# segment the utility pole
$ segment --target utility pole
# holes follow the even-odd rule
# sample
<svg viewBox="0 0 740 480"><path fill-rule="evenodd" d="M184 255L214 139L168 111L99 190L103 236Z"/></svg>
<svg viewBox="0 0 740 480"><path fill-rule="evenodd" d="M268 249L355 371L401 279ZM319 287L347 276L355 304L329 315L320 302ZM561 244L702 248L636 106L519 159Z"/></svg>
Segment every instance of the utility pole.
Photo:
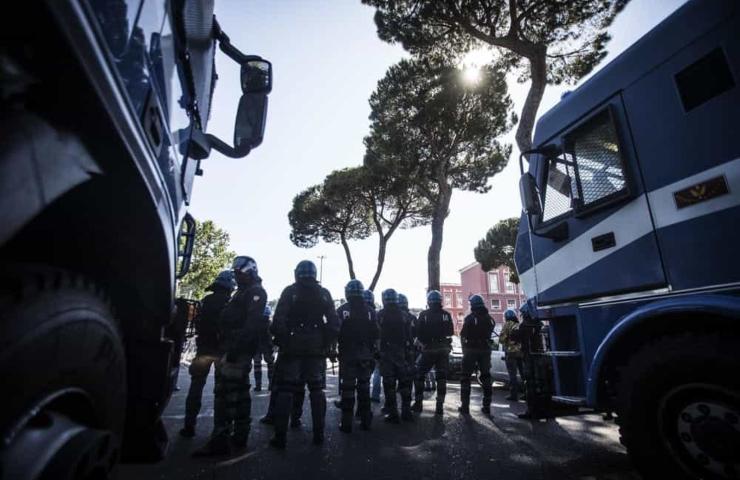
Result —
<svg viewBox="0 0 740 480"><path fill-rule="evenodd" d="M320 261L320 266L319 281L320 285L322 283L323 273L323 260L327 257L323 255L321 255L317 257Z"/></svg>

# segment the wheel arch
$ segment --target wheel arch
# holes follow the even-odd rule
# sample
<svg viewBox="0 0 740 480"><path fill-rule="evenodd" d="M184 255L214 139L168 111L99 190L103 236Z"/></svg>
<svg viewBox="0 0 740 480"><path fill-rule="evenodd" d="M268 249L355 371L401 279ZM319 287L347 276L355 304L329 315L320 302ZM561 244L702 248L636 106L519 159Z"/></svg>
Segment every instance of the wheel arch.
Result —
<svg viewBox="0 0 740 480"><path fill-rule="evenodd" d="M586 386L587 404L594 406L608 406L610 394L607 389L608 383L617 381L617 367L625 363L629 356L639 345L647 343L652 339L666 334L684 332L729 331L740 332L740 298L728 295L710 294L699 294L660 300L643 305L621 318L604 338L597 349L589 368ZM702 318L701 324L696 323L698 316Z"/></svg>

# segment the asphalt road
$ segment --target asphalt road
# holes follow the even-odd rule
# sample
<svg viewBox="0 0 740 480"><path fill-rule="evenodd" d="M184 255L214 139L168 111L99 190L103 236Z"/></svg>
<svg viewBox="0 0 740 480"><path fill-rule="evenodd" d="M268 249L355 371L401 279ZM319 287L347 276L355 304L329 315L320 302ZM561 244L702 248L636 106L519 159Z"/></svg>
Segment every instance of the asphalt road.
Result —
<svg viewBox="0 0 740 480"><path fill-rule="evenodd" d="M451 383L448 387L445 415L441 418L432 414L434 399L427 394L424 411L414 424L391 425L383 423L377 404L372 404L376 415L371 432L356 429L350 435L337 431L339 412L332 404L337 398L337 377L327 372L328 413L325 444L319 447L311 444L309 401L304 406L304 428L289 431L287 451L276 451L268 446L272 428L257 422L267 410L268 392L254 392L252 412L253 424L246 453L234 458L191 459L190 452L205 442L212 426L213 413L212 374L205 389L202 409L195 439L184 439L177 434L182 423L189 376L183 367L180 377L180 391L175 393L164 417L171 441L168 459L154 465L129 465L120 467L119 478L123 480L212 479L323 479L379 480L392 479L598 479L639 479L630 464L624 449L619 443L616 425L602 421L600 416L592 414L564 417L535 423L515 417L525 410L525 404L504 401L507 392L500 388L494 389L493 416L488 418L479 412L481 390L474 386L470 417L458 414L459 384Z"/></svg>

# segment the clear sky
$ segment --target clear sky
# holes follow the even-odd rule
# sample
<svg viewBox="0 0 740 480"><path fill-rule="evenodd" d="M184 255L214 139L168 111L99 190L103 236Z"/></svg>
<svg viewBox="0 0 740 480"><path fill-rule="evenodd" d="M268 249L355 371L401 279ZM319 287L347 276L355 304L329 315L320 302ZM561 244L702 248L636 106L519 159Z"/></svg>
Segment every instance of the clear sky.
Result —
<svg viewBox="0 0 740 480"><path fill-rule="evenodd" d="M222 0L216 3L217 19L234 44L247 54L258 54L274 62L274 86L270 99L264 143L244 159L228 159L214 151L203 163L204 176L197 178L190 212L199 220L210 219L230 233L232 251L256 258L269 298L276 298L293 279L293 269L298 261L309 258L319 264L318 255L324 255L323 283L335 297L343 297L343 287L349 278L343 251L339 245L320 244L312 249L299 249L290 242L287 216L294 196L308 186L319 183L332 170L362 164L364 149L362 141L368 130L368 98L387 68L406 55L400 46L387 44L377 39L372 8L364 6L357 0ZM517 151L505 170L490 181L492 189L486 195L455 191L446 225L441 263L442 282L460 282L458 270L473 262L473 248L497 220L519 215ZM390 287L408 295L412 307L423 307L427 281L426 258L430 237L429 226L397 232L389 243L385 266L376 293ZM685 2L681 0L633 0L611 27L612 39L603 66ZM218 81L208 131L231 142L236 107L240 94L238 66L219 52L217 57ZM375 237L351 244L358 278L368 284L375 269L377 250ZM562 92L575 86L548 87L538 113L543 114L558 101ZM509 87L518 112L529 86L511 81ZM513 131L503 139L513 144Z"/></svg>

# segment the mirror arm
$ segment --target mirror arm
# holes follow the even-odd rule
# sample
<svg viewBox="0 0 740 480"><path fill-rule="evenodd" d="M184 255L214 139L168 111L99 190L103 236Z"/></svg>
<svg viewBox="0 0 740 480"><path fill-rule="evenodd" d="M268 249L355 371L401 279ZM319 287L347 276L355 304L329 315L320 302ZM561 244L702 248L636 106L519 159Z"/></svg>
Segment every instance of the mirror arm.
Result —
<svg viewBox="0 0 740 480"><path fill-rule="evenodd" d="M228 157L233 158L241 158L249 154L251 150L250 146L244 145L237 148L232 147L225 142L211 134L205 134L211 147L216 150Z"/></svg>
<svg viewBox="0 0 740 480"><path fill-rule="evenodd" d="M220 50L236 62L241 65L249 61L256 60L261 60L262 58L256 55L247 55L238 50L230 41L230 39L221 28L214 14L213 25L214 36L218 41Z"/></svg>

